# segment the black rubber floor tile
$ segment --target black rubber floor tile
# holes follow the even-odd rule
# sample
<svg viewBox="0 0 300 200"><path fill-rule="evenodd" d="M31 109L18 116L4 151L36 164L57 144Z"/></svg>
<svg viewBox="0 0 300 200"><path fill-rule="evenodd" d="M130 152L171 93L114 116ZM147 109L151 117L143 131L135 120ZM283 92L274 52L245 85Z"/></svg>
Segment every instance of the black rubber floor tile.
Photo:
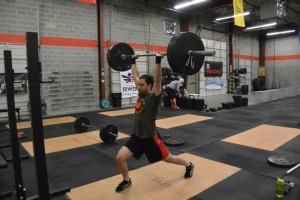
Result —
<svg viewBox="0 0 300 200"><path fill-rule="evenodd" d="M276 178L267 177L261 175L248 172L243 170L231 176L194 197L205 200L227 199L238 200L238 199L245 200L271 200L276 199ZM290 200L294 200L299 199L299 190L300 188L297 184L285 197L284 199Z"/></svg>
<svg viewBox="0 0 300 200"><path fill-rule="evenodd" d="M190 153L203 157L240 168L248 171L263 175L272 177L276 177L284 175L289 168L285 168L277 167L273 165L269 164L267 159L271 156L278 154L282 154L281 150L273 151L273 152L244 146L221 141L207 146L195 149ZM296 170L288 176L293 179L296 184L300 185L300 172ZM300 151L298 149L295 153ZM290 143L285 145L291 145ZM286 151L285 154L289 154Z"/></svg>

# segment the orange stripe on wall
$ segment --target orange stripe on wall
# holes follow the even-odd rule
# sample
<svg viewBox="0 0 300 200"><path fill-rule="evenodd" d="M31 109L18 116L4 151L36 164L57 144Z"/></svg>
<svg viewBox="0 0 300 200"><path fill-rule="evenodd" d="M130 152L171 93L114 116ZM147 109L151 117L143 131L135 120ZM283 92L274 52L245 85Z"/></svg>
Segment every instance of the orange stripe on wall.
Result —
<svg viewBox="0 0 300 200"><path fill-rule="evenodd" d="M73 47L81 47L92 48L96 48L97 46L97 40L78 39L71 38L67 38L49 37L41 37L41 45L50 46L56 46Z"/></svg>
<svg viewBox="0 0 300 200"><path fill-rule="evenodd" d="M149 51L156 52L167 52L167 46L155 45L149 45ZM147 47L146 48L146 44L130 43L126 43L129 45L135 50L142 50L146 51ZM104 41L103 46L105 47L103 48L108 48L109 44L108 46L108 41ZM113 46L119 43L120 42L111 42L111 46Z"/></svg>
<svg viewBox="0 0 300 200"><path fill-rule="evenodd" d="M7 43L20 44L24 44L26 43L25 36L26 35L22 35L6 34L0 34L0 42L3 43Z"/></svg>
<svg viewBox="0 0 300 200"><path fill-rule="evenodd" d="M82 3L91 4L96 4L96 0L78 0L78 2Z"/></svg>
<svg viewBox="0 0 300 200"><path fill-rule="evenodd" d="M149 45L149 51L156 52L167 52L167 46L152 45Z"/></svg>
<svg viewBox="0 0 300 200"><path fill-rule="evenodd" d="M280 55L276 56L270 56L266 57L266 61L283 60L298 60L300 59L300 55ZM238 59L251 60L257 60L258 62L259 58L259 57L254 56L242 55L234 54L234 59Z"/></svg>
<svg viewBox="0 0 300 200"><path fill-rule="evenodd" d="M233 58L236 59L250 60L254 60L258 61L259 59L259 57L255 56L243 55L233 54Z"/></svg>
<svg viewBox="0 0 300 200"><path fill-rule="evenodd" d="M76 47L91 48L97 48L97 40L80 39L70 38L48 37L41 37L41 45L50 46ZM5 34L0 34L0 43L22 44L26 44L26 40L25 35ZM298 60L300 59L300 55L280 55L276 56L270 56L266 57L266 61L283 60ZM167 50L167 46L155 45L149 45L149 51L156 52L166 52ZM234 59L254 60L258 61L259 57L255 56L243 55L233 54ZM133 49L138 50L146 50L146 44L130 43L128 43ZM108 41L104 41L103 46L104 48L108 48ZM111 42L111 45L115 45L119 42Z"/></svg>
<svg viewBox="0 0 300 200"><path fill-rule="evenodd" d="M146 49L146 45L144 44L130 43L126 43L134 49L137 50L144 50ZM108 48L109 47L108 42L109 41L104 41L103 43L103 47L106 48ZM123 43L121 42L113 42L112 40L111 45L112 46L113 46L119 43Z"/></svg>
<svg viewBox="0 0 300 200"><path fill-rule="evenodd" d="M266 58L266 61L283 60L296 60L300 59L300 55L283 55L285 56L281 55L283 56L270 56Z"/></svg>

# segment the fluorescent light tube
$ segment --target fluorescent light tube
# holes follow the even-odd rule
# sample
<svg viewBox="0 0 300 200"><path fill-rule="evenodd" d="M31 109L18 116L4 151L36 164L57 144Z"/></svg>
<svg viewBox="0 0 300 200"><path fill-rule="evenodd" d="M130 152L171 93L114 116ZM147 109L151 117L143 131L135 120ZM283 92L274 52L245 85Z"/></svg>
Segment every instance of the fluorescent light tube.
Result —
<svg viewBox="0 0 300 200"><path fill-rule="evenodd" d="M248 27L245 29L248 30L256 29L263 28L273 26L277 24L276 22L272 23L266 24L256 26Z"/></svg>
<svg viewBox="0 0 300 200"><path fill-rule="evenodd" d="M267 33L267 36L269 36L283 34L294 32L296 31L294 30L289 30L285 31L275 32Z"/></svg>
<svg viewBox="0 0 300 200"><path fill-rule="evenodd" d="M194 0L192 1L187 2L180 4L177 5L173 8L175 9L179 9L195 4L200 3L205 1L207 0Z"/></svg>
<svg viewBox="0 0 300 200"><path fill-rule="evenodd" d="M242 13L237 15L233 15L225 17L216 18L216 19L214 20L219 21L232 18L240 16L245 16L250 14L251 13L247 11L247 12Z"/></svg>

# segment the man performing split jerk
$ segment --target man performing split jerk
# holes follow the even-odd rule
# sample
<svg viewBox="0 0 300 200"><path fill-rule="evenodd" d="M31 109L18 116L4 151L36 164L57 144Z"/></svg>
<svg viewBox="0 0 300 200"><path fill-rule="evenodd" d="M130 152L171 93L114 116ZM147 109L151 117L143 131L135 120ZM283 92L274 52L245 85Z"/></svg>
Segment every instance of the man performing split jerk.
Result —
<svg viewBox="0 0 300 200"><path fill-rule="evenodd" d="M183 178L189 178L193 176L194 165L179 157L172 155L157 134L157 131L155 123L161 100L161 83L162 79L161 64L161 60L164 56L160 53L156 53L156 61L154 69L154 77L148 74L140 76L135 61L139 57L136 54L132 56L132 63L131 68L134 82L138 91L138 98L135 107L134 128L134 132L124 146L121 147L116 157L118 168L123 177L123 181L116 187L116 192L120 192L131 186L132 182L129 176L128 169L126 161L133 156L138 159L145 153L146 156L149 162L152 163L162 160L168 163L172 163L185 166L186 171Z"/></svg>

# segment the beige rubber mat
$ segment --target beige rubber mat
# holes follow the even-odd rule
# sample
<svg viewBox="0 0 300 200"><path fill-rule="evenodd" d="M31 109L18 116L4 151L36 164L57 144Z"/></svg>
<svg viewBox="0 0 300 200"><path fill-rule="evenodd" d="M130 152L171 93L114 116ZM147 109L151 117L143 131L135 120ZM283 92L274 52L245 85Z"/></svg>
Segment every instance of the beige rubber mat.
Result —
<svg viewBox="0 0 300 200"><path fill-rule="evenodd" d="M125 115L134 114L135 110L134 112L134 108L130 108L130 109L119 110L111 111L103 112L99 112L99 114L109 116L118 116Z"/></svg>
<svg viewBox="0 0 300 200"><path fill-rule="evenodd" d="M241 133L222 140L223 141L237 144L251 147L261 149L272 151L281 146L300 134L300 129L291 128L269 125L260 125L260 126L253 128Z"/></svg>
<svg viewBox="0 0 300 200"><path fill-rule="evenodd" d="M66 117L53 118L47 119L43 119L43 126L59 124L75 122L76 118L70 116L66 116ZM31 121L27 121L23 122L18 122L17 125L17 129L21 129L30 128L31 126ZM9 128L9 126L7 123L6 127Z"/></svg>
<svg viewBox="0 0 300 200"><path fill-rule="evenodd" d="M183 166L173 164L169 164L162 161L157 163L146 166L129 172L129 174L133 182L131 187L120 193L115 193L115 188L122 179L121 175L114 176L106 179L76 188L72 189L67 195L71 200L79 200L86 199L93 200L106 199L115 200L119 199L134 200L139 200L143 199L152 200L157 200L161 199L166 200L188 199L205 190L239 171L240 169L232 166L210 160L190 154L185 153L178 156L194 163L195 167L193 178L185 179L183 177L185 170Z"/></svg>
<svg viewBox="0 0 300 200"><path fill-rule="evenodd" d="M45 146L45 154L50 153L57 152L70 149L86 146L95 144L100 143L102 142L99 135L99 130L95 131L86 132L81 134L76 134L59 137L52 138L46 139L44 140ZM24 142L26 143L22 143L22 145L31 156L34 156L33 149L33 143L31 142ZM119 132L117 140L118 139L129 137L128 135Z"/></svg>
<svg viewBox="0 0 300 200"><path fill-rule="evenodd" d="M201 116L197 115L188 114L184 115L173 117L157 120L156 121L156 126L160 128L164 128L166 129L175 127L189 124L201 121L212 119L212 117Z"/></svg>

